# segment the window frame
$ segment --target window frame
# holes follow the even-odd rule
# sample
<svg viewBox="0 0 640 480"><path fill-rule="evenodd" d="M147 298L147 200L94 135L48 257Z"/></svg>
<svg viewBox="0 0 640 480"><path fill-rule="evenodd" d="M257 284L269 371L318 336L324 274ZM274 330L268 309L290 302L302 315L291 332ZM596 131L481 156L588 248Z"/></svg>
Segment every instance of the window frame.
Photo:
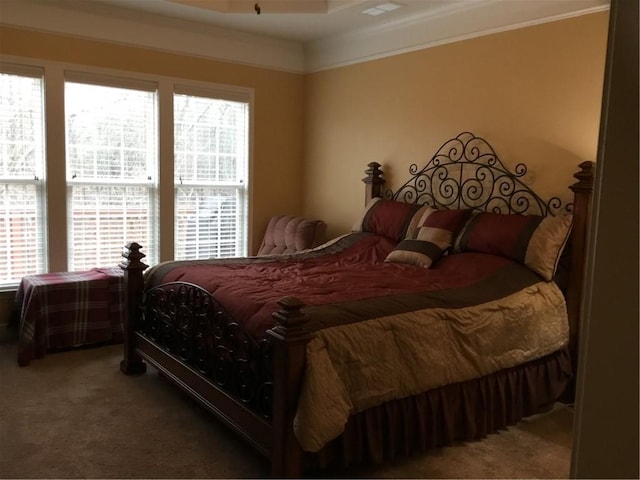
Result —
<svg viewBox="0 0 640 480"><path fill-rule="evenodd" d="M13 64L26 68L44 69L45 93L44 99L45 111L45 189L46 204L45 215L47 219L45 247L48 259L46 272L63 271L67 270L67 219L66 202L59 201L67 195L65 160L66 156L64 114L64 83L70 72L92 75L98 78L125 78L132 81L155 82L158 86L159 133L158 146L160 164L158 181L160 222L159 247L159 262L174 260L174 201L173 148L173 93L186 86L191 94L198 91L219 92L232 97L236 95L248 99L248 151L246 191L247 207L247 245L252 245L253 235L252 223L253 199L253 154L255 103L255 90L251 88L156 74L150 74L127 70L105 68L9 55L4 55L0 60L0 68ZM17 289L17 284L9 286L10 291Z"/></svg>
<svg viewBox="0 0 640 480"><path fill-rule="evenodd" d="M112 179L85 177L77 178L74 172L69 170L69 156L65 156L67 194L66 199L68 220L72 218L73 194L75 188L90 187L138 187L146 189L150 209L147 226L152 245L146 248L147 261L158 262L159 256L159 226L161 222L160 212L158 207L159 201L158 175L159 165L158 119L159 115L158 86L156 82L143 81L109 75L96 75L88 73L75 71L65 71L65 103L68 84L77 84L130 90L138 92L153 93L153 108L155 115L153 121L153 159L146 163L145 174L148 180L138 179ZM67 221L68 244L67 246L68 270L79 270L72 264L74 252L74 242L72 238L73 222ZM65 147L69 147L67 135L68 132L65 127ZM98 264L94 267L104 267L109 265ZM130 239L143 243L142 239ZM68 119L65 111L65 125Z"/></svg>
<svg viewBox="0 0 640 480"><path fill-rule="evenodd" d="M239 241L232 255L223 256L244 256L248 254L249 237L248 233L249 219L249 181L251 118L252 107L249 96L245 93L222 91L218 89L187 86L179 83L174 89L173 101L175 106L176 95L208 99L215 101L231 102L245 105L246 113L244 139L246 143L241 146L241 151L236 153L236 158L242 158L243 164L239 168L235 181L227 180L204 180L182 179L174 169L174 216L178 216L178 195L180 190L192 188L197 189L216 189L228 191L237 198L235 215L236 237ZM190 257L178 255L178 217L172 222L175 228L174 237L174 257L190 259ZM201 243L211 243L209 238L196 238L196 244L200 245L200 239L205 241ZM174 113L174 127L176 122Z"/></svg>
<svg viewBox="0 0 640 480"><path fill-rule="evenodd" d="M31 186L35 188L34 196L36 211L40 212L36 216L36 223L37 227L35 236L41 238L42 244L34 249L38 251L36 265L28 274L46 273L49 261L48 240L48 231L47 178L46 174L47 156L46 125L47 112L45 99L46 85L45 71L43 67L3 61L0 65L0 73L10 75L40 80L41 112L41 122L42 128L41 133L41 161L35 167L32 175L3 177L0 171L0 183L7 185L18 185ZM16 277L10 278L0 278L0 291L12 290L19 283ZM13 249L8 247L9 252Z"/></svg>

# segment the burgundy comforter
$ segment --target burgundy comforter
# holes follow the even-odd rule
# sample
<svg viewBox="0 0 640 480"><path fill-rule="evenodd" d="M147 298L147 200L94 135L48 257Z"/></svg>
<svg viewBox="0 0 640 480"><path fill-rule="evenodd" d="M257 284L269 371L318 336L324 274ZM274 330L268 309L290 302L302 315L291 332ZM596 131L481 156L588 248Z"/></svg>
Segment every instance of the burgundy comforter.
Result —
<svg viewBox="0 0 640 480"><path fill-rule="evenodd" d="M458 253L444 256L430 270L406 264L388 263L383 261L396 244L384 237L368 233L352 233L307 253L290 255L213 260L168 262L157 265L148 271L146 276L147 288L175 280L198 284L213 294L235 320L244 325L248 332L260 339L273 324L272 313L278 309L277 301L292 294L307 305L308 328L312 331L329 326L380 317L387 314L429 307L460 308L501 298L540 281L540 277L528 269L506 258L479 253Z"/></svg>

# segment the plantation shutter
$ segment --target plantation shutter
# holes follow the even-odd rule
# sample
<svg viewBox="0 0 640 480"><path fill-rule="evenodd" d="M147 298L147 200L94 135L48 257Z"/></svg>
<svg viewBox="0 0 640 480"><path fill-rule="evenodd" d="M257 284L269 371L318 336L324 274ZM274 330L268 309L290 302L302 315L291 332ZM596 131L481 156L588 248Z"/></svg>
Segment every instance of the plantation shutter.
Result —
<svg viewBox="0 0 640 480"><path fill-rule="evenodd" d="M68 204L69 271L83 270L95 267L115 266L121 262L121 254L125 244L132 241L142 244L147 257L144 262L155 264L158 260L158 137L157 128L158 121L156 84L148 82L136 82L71 73L67 75L65 86L65 98Z"/></svg>
<svg viewBox="0 0 640 480"><path fill-rule="evenodd" d="M24 275L43 273L47 269L44 184L45 158L44 133L43 71L38 68L4 65L0 74L0 288L15 286Z"/></svg>
<svg viewBox="0 0 640 480"><path fill-rule="evenodd" d="M177 88L174 97L174 164L175 186L175 258L178 260L243 256L247 254L247 211L248 195L247 174L248 168L249 102L246 95L221 92Z"/></svg>

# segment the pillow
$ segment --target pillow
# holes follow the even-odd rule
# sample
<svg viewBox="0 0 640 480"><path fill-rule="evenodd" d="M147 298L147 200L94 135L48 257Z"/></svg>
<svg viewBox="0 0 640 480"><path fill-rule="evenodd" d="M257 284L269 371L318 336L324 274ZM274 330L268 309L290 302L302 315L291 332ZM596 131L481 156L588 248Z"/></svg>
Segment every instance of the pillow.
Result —
<svg viewBox="0 0 640 480"><path fill-rule="evenodd" d="M413 231L422 211L429 207L391 200L387 200L377 197L369 201L361 217L353 226L353 231L359 231L370 232L390 238L396 241L400 240Z"/></svg>
<svg viewBox="0 0 640 480"><path fill-rule="evenodd" d="M552 280L557 267L558 262L571 230L572 216L570 215L544 217L535 215L486 213L480 213L470 218L456 240L456 251L474 251L503 256L525 265L548 281Z"/></svg>
<svg viewBox="0 0 640 480"><path fill-rule="evenodd" d="M415 237L421 236L424 240L437 241L444 244L448 247L452 246L454 238L470 216L472 210L448 210L444 209L440 210L431 207L427 207L418 222L418 227Z"/></svg>
<svg viewBox="0 0 640 480"><path fill-rule="evenodd" d="M424 268L428 268L439 259L442 254L451 247L453 238L469 216L470 210L437 210L431 207L427 207L421 210L421 215L414 233L406 237L387 257L385 261L389 262L413 264Z"/></svg>

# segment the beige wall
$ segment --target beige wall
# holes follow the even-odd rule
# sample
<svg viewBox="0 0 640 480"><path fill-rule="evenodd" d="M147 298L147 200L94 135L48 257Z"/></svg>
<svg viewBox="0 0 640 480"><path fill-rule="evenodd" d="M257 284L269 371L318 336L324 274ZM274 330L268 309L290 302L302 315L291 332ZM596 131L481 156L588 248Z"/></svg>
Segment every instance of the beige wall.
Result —
<svg viewBox="0 0 640 480"><path fill-rule="evenodd" d="M253 161L252 242L250 251L256 251L263 232L270 216L277 213L302 213L302 188L299 180L302 175L302 116L304 79L302 75L191 57L156 51L6 27L0 27L0 54L9 55L155 75L183 78L255 89ZM64 192L60 192L60 198L64 198Z"/></svg>
<svg viewBox="0 0 640 480"><path fill-rule="evenodd" d="M376 161L384 165L391 188L407 177L410 163L424 164L443 142L466 129L486 138L506 164L523 162L530 166L531 177L543 195L565 193L579 162L596 158L607 32L608 13L604 12L500 33L308 75L305 88L305 214L327 220L331 236L343 233L349 229L363 205L364 188L361 182L367 162Z"/></svg>

